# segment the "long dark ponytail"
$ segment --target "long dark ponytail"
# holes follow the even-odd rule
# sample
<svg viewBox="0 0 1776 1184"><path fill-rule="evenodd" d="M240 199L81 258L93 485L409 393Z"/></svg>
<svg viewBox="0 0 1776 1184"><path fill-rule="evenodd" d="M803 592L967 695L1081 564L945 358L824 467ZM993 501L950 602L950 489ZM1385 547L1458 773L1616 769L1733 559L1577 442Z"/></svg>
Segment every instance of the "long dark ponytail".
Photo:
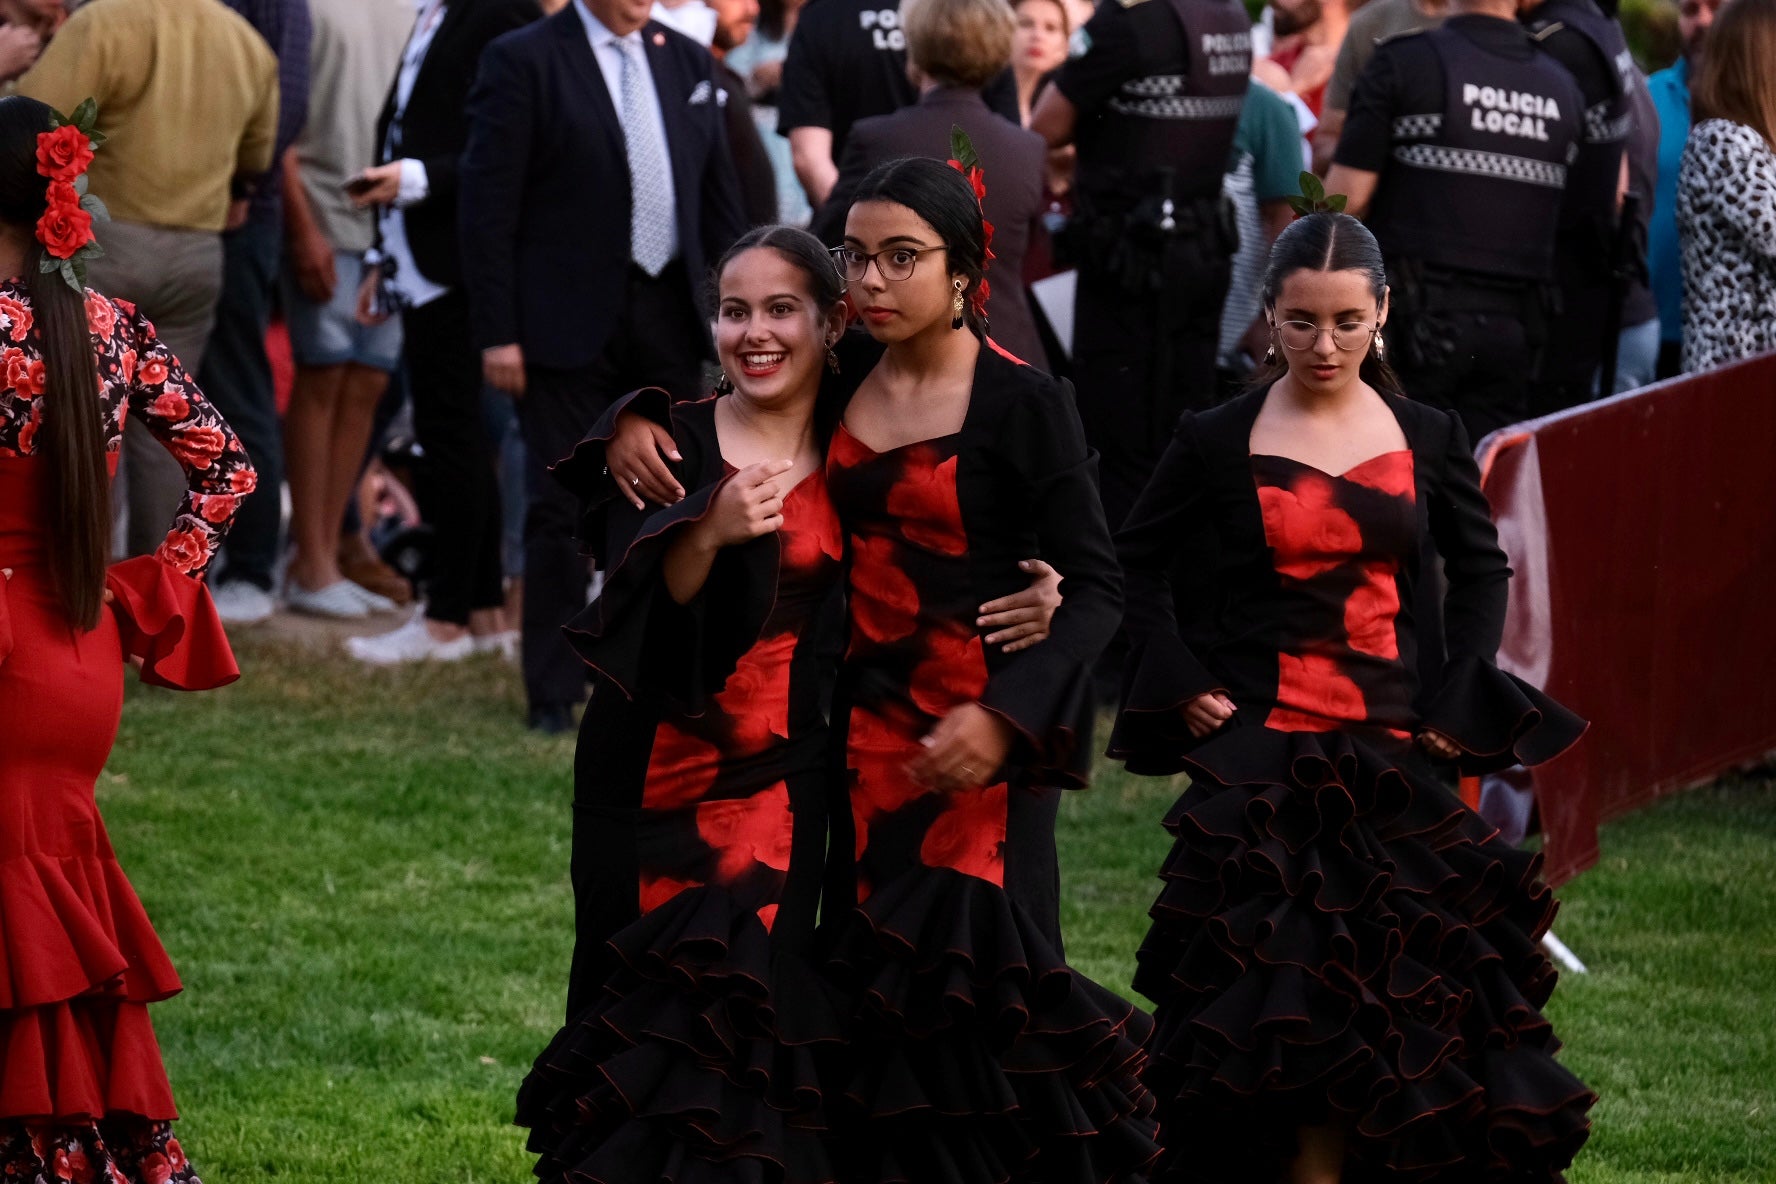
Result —
<svg viewBox="0 0 1776 1184"><path fill-rule="evenodd" d="M49 514L53 543L48 555L51 580L72 625L89 630L97 624L102 606L110 529L109 487L98 373L84 299L56 272L45 274L39 268L46 254L34 231L47 206L47 180L36 171L37 135L51 130L51 108L27 96L0 97L0 220L29 242L21 282L34 316L44 371L40 452L48 468Z"/></svg>
<svg viewBox="0 0 1776 1184"><path fill-rule="evenodd" d="M1317 212L1299 218L1284 229L1273 245L1261 289L1262 308L1273 317L1282 282L1297 271L1362 271L1379 309L1388 289L1388 281L1382 252L1372 233L1357 219L1343 213ZM1374 389L1390 395L1405 396L1398 376L1372 345L1363 359L1358 375ZM1249 382L1254 387L1267 387L1288 372L1286 362L1280 357L1256 369Z"/></svg>

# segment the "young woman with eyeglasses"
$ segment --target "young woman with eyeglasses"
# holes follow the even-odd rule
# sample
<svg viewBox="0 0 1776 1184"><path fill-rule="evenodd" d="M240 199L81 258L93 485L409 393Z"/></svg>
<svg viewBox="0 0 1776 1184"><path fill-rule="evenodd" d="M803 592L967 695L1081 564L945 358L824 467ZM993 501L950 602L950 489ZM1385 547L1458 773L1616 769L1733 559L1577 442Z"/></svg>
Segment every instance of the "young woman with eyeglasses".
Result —
<svg viewBox="0 0 1776 1184"><path fill-rule="evenodd" d="M1275 243L1262 293L1273 334L1270 373L1251 394L1208 412L1187 415L1116 542L1125 575L1133 659L1109 753L1135 773L1192 778L1164 823L1174 836L1134 985L1157 1005L1145 1080L1158 1099L1165 1156L1154 1179L1226 1182L1557 1180L1587 1136L1588 1089L1552 1058L1558 1044L1541 1012L1555 977L1538 944L1555 911L1536 856L1510 847L1443 785L1439 770L1479 772L1550 759L1579 739L1583 721L1495 665L1510 578L1460 419L1404 398L1385 362L1388 296L1380 249L1358 220L1319 212L1293 223ZM1414 612L1429 550L1442 559L1444 663L1435 685L1419 685L1418 646L1435 644L1436 622L1420 627ZM1172 573L1197 568L1204 579L1185 612L1175 612Z"/></svg>

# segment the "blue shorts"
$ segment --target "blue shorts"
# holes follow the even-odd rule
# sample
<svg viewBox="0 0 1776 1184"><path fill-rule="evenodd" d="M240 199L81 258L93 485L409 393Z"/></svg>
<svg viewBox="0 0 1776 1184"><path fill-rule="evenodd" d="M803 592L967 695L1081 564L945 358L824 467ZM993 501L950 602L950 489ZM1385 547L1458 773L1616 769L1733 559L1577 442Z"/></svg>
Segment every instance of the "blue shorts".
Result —
<svg viewBox="0 0 1776 1184"><path fill-rule="evenodd" d="M283 283L284 307L294 360L300 365L314 367L353 364L392 372L400 365L403 340L401 318L393 316L378 326L364 326L356 320L357 297L364 270L362 256L357 252L335 251L335 282L332 299L323 305L312 302L299 289L286 263Z"/></svg>

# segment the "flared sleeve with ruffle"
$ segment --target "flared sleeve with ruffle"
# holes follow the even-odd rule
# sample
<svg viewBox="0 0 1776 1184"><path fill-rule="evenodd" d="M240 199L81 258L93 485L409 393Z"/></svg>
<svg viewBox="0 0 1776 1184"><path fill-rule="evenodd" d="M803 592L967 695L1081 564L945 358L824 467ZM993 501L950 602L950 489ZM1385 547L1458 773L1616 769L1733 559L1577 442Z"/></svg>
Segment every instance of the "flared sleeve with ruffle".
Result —
<svg viewBox="0 0 1776 1184"><path fill-rule="evenodd" d="M1437 684L1424 690L1420 709L1423 725L1448 737L1462 749L1461 768L1471 774L1495 771L1515 764L1534 765L1554 758L1577 742L1587 728L1586 722L1537 688L1497 667L1495 658L1502 638L1511 572L1498 538L1465 430L1452 411L1440 479L1430 491L1428 517L1448 586L1444 601L1444 638L1447 657Z"/></svg>
<svg viewBox="0 0 1776 1184"><path fill-rule="evenodd" d="M1091 668L1116 631L1122 608L1121 578L1097 490L1097 457L1087 446L1070 385L1021 366L1016 373L1039 381L1024 381L1015 392L994 447L1017 469L1024 511L1034 525L1041 557L1062 574L1062 604L1055 611L1047 640L993 665L980 704L1013 725L1027 750L1027 768L1043 785L1082 786L1088 778L1091 754L1087 742L1094 708Z"/></svg>
<svg viewBox="0 0 1776 1184"><path fill-rule="evenodd" d="M779 543L773 535L721 550L701 591L686 604L677 603L666 589L662 566L673 541L706 516L729 475L721 459L713 418L715 400L673 405L663 390L640 390L614 405L570 456L550 471L582 499L589 538L629 535L607 572L601 595L563 627L568 642L578 655L631 698L692 715L701 713L763 628L772 597L745 594L744 588L769 587L776 577ZM668 428L683 459L674 463L675 474L689 493L675 505L647 510L632 529L610 527L602 518L617 511L614 486L604 468L604 446L614 435L617 417L630 410Z"/></svg>
<svg viewBox="0 0 1776 1184"><path fill-rule="evenodd" d="M153 685L187 691L213 689L234 682L241 675L226 634L205 583L182 574L158 556L139 556L111 566L105 576L125 656L141 660L140 681Z"/></svg>
<svg viewBox="0 0 1776 1184"><path fill-rule="evenodd" d="M1116 553L1122 567L1126 601L1124 624L1130 647L1120 708L1106 753L1138 774L1169 775L1183 768L1183 754L1197 743L1183 720L1183 706L1203 694L1226 691L1226 685L1188 646L1179 632L1170 574L1179 555L1212 554L1213 541L1203 477L1205 467L1196 435L1193 415L1182 416L1153 476L1116 538Z"/></svg>

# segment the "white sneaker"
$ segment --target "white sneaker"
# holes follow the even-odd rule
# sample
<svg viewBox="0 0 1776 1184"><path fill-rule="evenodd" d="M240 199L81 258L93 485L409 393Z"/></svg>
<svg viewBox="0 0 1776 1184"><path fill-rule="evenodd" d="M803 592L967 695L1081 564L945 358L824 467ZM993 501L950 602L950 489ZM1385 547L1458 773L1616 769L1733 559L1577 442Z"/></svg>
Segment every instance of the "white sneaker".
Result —
<svg viewBox="0 0 1776 1184"><path fill-rule="evenodd" d="M350 593L359 600L369 614L381 615L398 612L401 607L395 601L348 579L342 581Z"/></svg>
<svg viewBox="0 0 1776 1184"><path fill-rule="evenodd" d="M517 660L521 636L518 630L507 630L501 632L473 637L474 652L478 654L498 654L509 662Z"/></svg>
<svg viewBox="0 0 1776 1184"><path fill-rule="evenodd" d="M431 636L422 613L416 612L408 622L395 630L375 636L346 639L346 648L353 657L374 665L394 665L419 661L456 661L467 657L476 652L475 639L467 634L447 642L439 642Z"/></svg>
<svg viewBox="0 0 1776 1184"><path fill-rule="evenodd" d="M222 621L227 624L254 624L267 620L276 611L276 602L270 594L247 580L232 580L212 589L212 600Z"/></svg>
<svg viewBox="0 0 1776 1184"><path fill-rule="evenodd" d="M306 615L342 620L360 620L369 616L369 608L351 589L355 586L343 579L336 581L319 590L306 589L293 579L286 579L285 602L291 611Z"/></svg>

